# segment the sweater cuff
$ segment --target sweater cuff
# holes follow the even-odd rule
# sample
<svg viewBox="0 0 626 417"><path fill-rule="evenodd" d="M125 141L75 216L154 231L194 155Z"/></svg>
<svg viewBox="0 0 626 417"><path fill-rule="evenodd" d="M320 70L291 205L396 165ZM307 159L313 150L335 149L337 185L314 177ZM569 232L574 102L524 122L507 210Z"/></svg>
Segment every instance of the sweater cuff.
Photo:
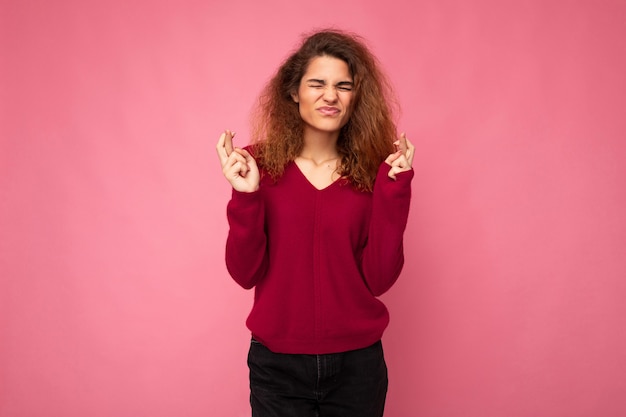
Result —
<svg viewBox="0 0 626 417"><path fill-rule="evenodd" d="M392 166L385 162L382 162L380 166L378 171L376 181L382 181L386 180L391 183L398 182L411 182L414 176L414 170L412 167L410 170L401 172L396 174L396 181L388 176L388 173Z"/></svg>
<svg viewBox="0 0 626 417"><path fill-rule="evenodd" d="M260 194L259 190L252 192L243 192L232 189L232 193L231 198L236 201L244 203L248 202L252 202L258 199L259 199Z"/></svg>
<svg viewBox="0 0 626 417"><path fill-rule="evenodd" d="M251 192L250 193L237 191L233 189L231 199L227 205L227 212L230 221L232 216L240 217L242 215L247 217L254 212L259 211L262 204L262 199L259 191Z"/></svg>

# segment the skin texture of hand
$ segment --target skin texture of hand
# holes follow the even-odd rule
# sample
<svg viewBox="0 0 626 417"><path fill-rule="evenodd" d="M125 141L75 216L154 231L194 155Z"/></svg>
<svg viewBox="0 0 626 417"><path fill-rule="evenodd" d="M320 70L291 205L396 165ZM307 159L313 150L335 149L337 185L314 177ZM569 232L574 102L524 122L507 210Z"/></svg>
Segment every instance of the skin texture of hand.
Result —
<svg viewBox="0 0 626 417"><path fill-rule="evenodd" d="M406 138L406 133L401 133L399 140L393 143L397 148L396 152L388 156L385 162L391 166L391 168L388 173L389 177L395 180L398 173L411 170L415 149L412 143Z"/></svg>
<svg viewBox="0 0 626 417"><path fill-rule="evenodd" d="M236 134L226 129L220 136L216 148L219 159L222 167L222 171L224 176L235 190L248 193L257 191L259 187L260 177L259 170L255 160L248 151L233 146L233 138Z"/></svg>

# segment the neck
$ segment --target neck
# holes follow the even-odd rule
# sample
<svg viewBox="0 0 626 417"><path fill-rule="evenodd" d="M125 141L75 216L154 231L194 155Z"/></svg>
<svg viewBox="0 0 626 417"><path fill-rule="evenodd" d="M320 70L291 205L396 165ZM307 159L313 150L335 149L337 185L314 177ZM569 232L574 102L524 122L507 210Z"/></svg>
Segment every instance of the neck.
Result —
<svg viewBox="0 0 626 417"><path fill-rule="evenodd" d="M300 157L313 160L314 161L325 161L338 158L337 143L339 133L335 132L309 131L305 130L304 137L304 145Z"/></svg>

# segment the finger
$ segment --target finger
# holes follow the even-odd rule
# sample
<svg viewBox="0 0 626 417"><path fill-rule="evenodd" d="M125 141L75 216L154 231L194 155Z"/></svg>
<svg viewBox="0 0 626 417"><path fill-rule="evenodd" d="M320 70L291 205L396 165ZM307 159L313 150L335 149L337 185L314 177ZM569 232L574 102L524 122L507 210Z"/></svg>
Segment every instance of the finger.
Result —
<svg viewBox="0 0 626 417"><path fill-rule="evenodd" d="M224 144L227 155L230 155L233 151L234 150L233 143L233 138L236 134L227 129L226 131L225 129L225 139Z"/></svg>
<svg viewBox="0 0 626 417"><path fill-rule="evenodd" d="M410 166L412 166L414 156L415 152L415 148L413 144L407 139L407 146L408 148L405 154L407 159Z"/></svg>
<svg viewBox="0 0 626 417"><path fill-rule="evenodd" d="M228 157L228 155L226 151L225 144L226 133L224 131L220 136L217 143L216 148L217 153L219 158L222 165L223 167Z"/></svg>
<svg viewBox="0 0 626 417"><path fill-rule="evenodd" d="M400 154L400 156L393 161L391 165L392 167L396 167L404 170L405 169L409 166L408 161L404 155Z"/></svg>
<svg viewBox="0 0 626 417"><path fill-rule="evenodd" d="M252 155L246 149L236 148L237 152L244 157L247 164L251 167L257 167L256 161Z"/></svg>
<svg viewBox="0 0 626 417"><path fill-rule="evenodd" d="M404 154L406 154L407 148L407 140L406 135L403 131L403 134L402 132L398 141L398 150L402 152Z"/></svg>
<svg viewBox="0 0 626 417"><path fill-rule="evenodd" d="M251 157L249 153L244 149L236 147L233 150L232 156L245 163L249 162L248 161Z"/></svg>
<svg viewBox="0 0 626 417"><path fill-rule="evenodd" d="M226 158L226 160L223 165L223 170L227 170L231 168L234 164L238 162L245 163L245 158L235 152L232 152L230 156Z"/></svg>
<svg viewBox="0 0 626 417"><path fill-rule="evenodd" d="M394 161L395 161L402 156L401 152L399 151L389 155L386 159L385 162L390 165L393 165Z"/></svg>
<svg viewBox="0 0 626 417"><path fill-rule="evenodd" d="M240 176L245 178L247 175L249 171L249 168L247 163L243 162L238 162L239 172L239 174Z"/></svg>
<svg viewBox="0 0 626 417"><path fill-rule="evenodd" d="M228 162L223 169L224 176L228 179L235 179L238 177L243 177L245 178L249 170L249 168L245 160L236 158L230 159L230 157Z"/></svg>
<svg viewBox="0 0 626 417"><path fill-rule="evenodd" d="M396 175L403 172L410 171L412 168L410 166L404 165L395 165L390 168L390 169L388 173L388 176L393 179L396 180Z"/></svg>
<svg viewBox="0 0 626 417"><path fill-rule="evenodd" d="M246 161L247 162L249 162L254 159L250 153L245 149L241 148L235 148L235 152L242 156Z"/></svg>
<svg viewBox="0 0 626 417"><path fill-rule="evenodd" d="M245 156L240 153L241 149L235 148L231 154L229 160L233 161L232 164L238 164L240 176L245 177L249 169L247 160Z"/></svg>

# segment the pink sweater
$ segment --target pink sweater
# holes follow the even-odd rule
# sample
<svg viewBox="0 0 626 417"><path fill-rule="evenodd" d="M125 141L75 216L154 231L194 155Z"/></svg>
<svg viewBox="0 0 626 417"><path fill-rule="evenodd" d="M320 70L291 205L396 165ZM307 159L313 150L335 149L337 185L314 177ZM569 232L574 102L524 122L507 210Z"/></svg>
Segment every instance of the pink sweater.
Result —
<svg viewBox="0 0 626 417"><path fill-rule="evenodd" d="M400 172L395 181L387 177L390 166L383 162L378 172L373 192L360 192L342 178L321 191L315 188L292 161L286 168L282 177L276 182L264 174L258 191L251 193L234 192L226 210L230 227L226 247L226 265L233 279L246 290L255 287L254 304L246 323L253 337L276 353L320 354L341 352L366 347L379 340L388 324L389 316L387 309L377 297L387 291L397 279L403 266L403 234L407 223L411 194L410 183L415 171Z"/></svg>

